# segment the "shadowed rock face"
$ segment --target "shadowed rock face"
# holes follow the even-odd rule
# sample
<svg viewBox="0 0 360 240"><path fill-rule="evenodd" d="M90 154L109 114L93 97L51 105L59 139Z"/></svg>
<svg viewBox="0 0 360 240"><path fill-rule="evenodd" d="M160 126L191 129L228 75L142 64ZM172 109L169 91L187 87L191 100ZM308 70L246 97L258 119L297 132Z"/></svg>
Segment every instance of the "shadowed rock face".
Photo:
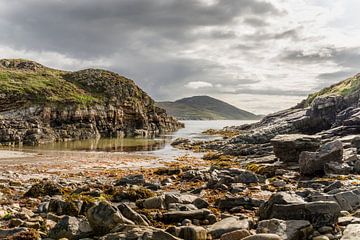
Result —
<svg viewBox="0 0 360 240"><path fill-rule="evenodd" d="M184 126L175 119L167 115L165 110L156 107L154 101L131 80L109 71L94 69L88 69L75 72L67 72L48 68L32 61L20 60L0 60L0 142L20 142L30 145L69 139L85 139L103 136L109 137L141 135L143 136L160 134L162 132L173 131Z"/></svg>

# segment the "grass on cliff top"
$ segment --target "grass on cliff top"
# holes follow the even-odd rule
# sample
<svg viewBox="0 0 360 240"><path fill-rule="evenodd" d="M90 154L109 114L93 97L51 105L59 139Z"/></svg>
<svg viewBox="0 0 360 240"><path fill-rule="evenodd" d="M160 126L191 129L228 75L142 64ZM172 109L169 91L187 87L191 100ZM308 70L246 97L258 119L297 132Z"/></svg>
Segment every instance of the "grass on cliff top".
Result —
<svg viewBox="0 0 360 240"><path fill-rule="evenodd" d="M305 101L305 106L309 106L313 101L316 98L322 96L337 95L346 96L351 94L360 89L360 74L355 76L347 79L331 86L323 89L318 92L309 95L307 99Z"/></svg>
<svg viewBox="0 0 360 240"><path fill-rule="evenodd" d="M38 72L0 69L0 93L4 93L20 97L30 101L37 102L60 103L76 103L86 105L93 103L98 102L97 98L91 95L75 85L63 79L64 72L46 69Z"/></svg>

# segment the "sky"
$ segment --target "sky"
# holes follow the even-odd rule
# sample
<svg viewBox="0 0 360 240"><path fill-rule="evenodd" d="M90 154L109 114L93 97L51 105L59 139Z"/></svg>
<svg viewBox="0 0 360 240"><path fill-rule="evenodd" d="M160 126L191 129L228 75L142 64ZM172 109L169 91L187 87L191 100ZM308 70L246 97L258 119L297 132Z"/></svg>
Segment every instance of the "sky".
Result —
<svg viewBox="0 0 360 240"><path fill-rule="evenodd" d="M360 10L360 1L356 0L146 0L10 0L0 0L0 58L25 58L33 60L50 67L67 70L78 70L86 68L106 68L132 79L151 96L157 101L172 100L195 95L207 95L224 100L240 108L259 114L265 114L291 107L305 98L308 94L358 73L360 64L360 22L357 17Z"/></svg>

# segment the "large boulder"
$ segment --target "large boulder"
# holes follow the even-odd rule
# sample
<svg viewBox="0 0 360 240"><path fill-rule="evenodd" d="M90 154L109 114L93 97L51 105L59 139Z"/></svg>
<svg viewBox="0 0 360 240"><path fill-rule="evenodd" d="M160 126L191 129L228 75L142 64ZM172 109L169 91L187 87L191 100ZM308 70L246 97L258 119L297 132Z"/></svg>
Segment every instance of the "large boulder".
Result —
<svg viewBox="0 0 360 240"><path fill-rule="evenodd" d="M360 224L349 224L345 229L342 236L341 240L358 240L360 236Z"/></svg>
<svg viewBox="0 0 360 240"><path fill-rule="evenodd" d="M170 228L166 230L168 232L175 236L185 240L207 240L207 233L206 229L200 226L189 225L189 226L174 227L170 227Z"/></svg>
<svg viewBox="0 0 360 240"><path fill-rule="evenodd" d="M283 240L298 240L307 239L310 235L311 234L313 229L312 226L309 221L301 220L287 220L272 219L268 220L264 220L259 222L256 231L258 233L271 233L276 234L283 238Z"/></svg>
<svg viewBox="0 0 360 240"><path fill-rule="evenodd" d="M341 141L335 140L337 141L330 142L325 144L316 152L305 151L301 153L299 158L300 172L303 175L311 175L319 173L322 174L324 173L324 169L326 164L332 162L342 162L343 156L343 145Z"/></svg>
<svg viewBox="0 0 360 240"><path fill-rule="evenodd" d="M275 218L285 220L306 220L310 222L314 227L318 227L335 224L340 214L341 209L338 203L334 201L327 201L305 202L300 198L284 193L276 193L271 196L269 200L262 205L259 210L259 214L260 220L263 220Z"/></svg>
<svg viewBox="0 0 360 240"><path fill-rule="evenodd" d="M134 225L134 222L124 217L118 210L115 206L111 205L111 203L104 201L103 201L87 210L87 214L86 214L89 221L94 230L98 233L105 233L111 230L120 224L127 224Z"/></svg>
<svg viewBox="0 0 360 240"><path fill-rule="evenodd" d="M58 195L62 194L62 189L60 185L56 183L49 181L42 181L40 182L35 184L31 186L31 188L23 195L26 197L30 197L37 198L37 197L49 195L50 196Z"/></svg>
<svg viewBox="0 0 360 240"><path fill-rule="evenodd" d="M300 153L304 151L316 151L320 145L320 141L318 137L309 135L297 134L286 134L284 135L278 135L272 139L271 138L271 143L273 147L273 150L275 154L281 161L286 162L298 162Z"/></svg>
<svg viewBox="0 0 360 240"><path fill-rule="evenodd" d="M173 211L167 212L163 214L163 219L165 223L177 223L181 222L186 219L195 220L206 220L208 217L213 215L211 211L207 209L198 209L200 210L182 211Z"/></svg>
<svg viewBox="0 0 360 240"><path fill-rule="evenodd" d="M248 230L250 226L249 221L246 219L240 219L236 217L228 217L214 224L209 227L208 231L213 238L214 239L220 238L223 234L231 232L238 230L244 229Z"/></svg>
<svg viewBox="0 0 360 240"><path fill-rule="evenodd" d="M117 206L123 216L128 219L139 225L149 226L147 225L149 225L148 221L145 216L142 216L126 204L124 203L122 203Z"/></svg>
<svg viewBox="0 0 360 240"><path fill-rule="evenodd" d="M93 229L91 227L89 223L86 219L79 219L75 217L68 216L64 216L49 232L49 237L55 239L57 239L66 238L70 240L84 238L88 236L92 233Z"/></svg>

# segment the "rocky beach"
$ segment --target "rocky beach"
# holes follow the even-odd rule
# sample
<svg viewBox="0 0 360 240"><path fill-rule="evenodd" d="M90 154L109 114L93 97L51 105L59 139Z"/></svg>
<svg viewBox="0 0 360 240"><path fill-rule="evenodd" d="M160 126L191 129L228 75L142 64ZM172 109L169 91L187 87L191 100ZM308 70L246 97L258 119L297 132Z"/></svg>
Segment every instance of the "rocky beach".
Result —
<svg viewBox="0 0 360 240"><path fill-rule="evenodd" d="M180 138L172 140L172 146L190 153L167 161L161 161L154 156L132 153L81 152L71 151L58 155L51 153L25 153L10 151L1 151L0 166L0 239L63 239L136 240L140 239L169 240L208 240L212 239L229 240L355 240L360 238L360 146L359 123L360 74L313 94L293 108L266 116L259 122L204 132L218 137L206 140ZM183 125L159 109L154 112L140 108L133 111L141 113L142 124L135 126L126 114L120 119L102 111L90 116L90 112L76 111L78 118L68 113L48 111L45 103L34 111L30 111L33 99L26 99L11 110L2 108L2 145L18 145L14 139L30 145L51 141L61 141L87 138L98 132L115 133L144 133L178 129ZM13 71L17 74L27 74L36 72L39 66L33 63L13 62L2 61L3 71ZM87 70L88 76L77 78L83 88L92 82L98 71ZM120 98L111 103L122 109L127 106ZM71 116L72 121L61 122L64 118L59 123L59 116ZM191 152L201 153L202 157L192 156ZM84 109L77 102L72 107ZM105 93L111 89L105 87Z"/></svg>

